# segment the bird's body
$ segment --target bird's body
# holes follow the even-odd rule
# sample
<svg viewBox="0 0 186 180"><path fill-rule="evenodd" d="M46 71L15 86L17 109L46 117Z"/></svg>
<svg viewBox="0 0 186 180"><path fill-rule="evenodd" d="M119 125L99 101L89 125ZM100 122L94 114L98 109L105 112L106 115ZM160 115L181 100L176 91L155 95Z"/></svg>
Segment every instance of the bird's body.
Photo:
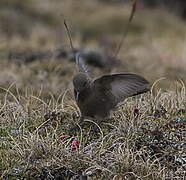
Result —
<svg viewBox="0 0 186 180"><path fill-rule="evenodd" d="M109 99L109 92L100 92L96 90L93 83L92 82L92 86L90 89L86 89L82 91L79 95L79 97L77 101L78 107L79 107L83 117L89 117L94 118L98 117L103 118L108 116L111 109L114 108L113 104L114 100L112 103L107 103L108 97ZM77 93L78 92L75 92L75 96Z"/></svg>
<svg viewBox="0 0 186 180"><path fill-rule="evenodd" d="M93 81L88 74L88 70L85 65L83 61L83 54L80 52L73 54L76 60L76 64L78 73L73 79L74 93L77 104L80 109L82 118L86 117L97 118L107 118L112 110L118 105L118 103L129 97L144 93L149 91L149 82L141 76L134 74L124 73L109 75L105 75ZM68 26L64 20L64 24L67 30L69 37L72 50L74 50L69 32ZM92 54L88 57L95 59Z"/></svg>
<svg viewBox="0 0 186 180"><path fill-rule="evenodd" d="M142 77L134 74L127 74L122 73L120 74L106 75L99 78L93 81L88 75L87 73L83 73L81 72L76 75L73 80L74 88L74 96L75 94L77 104L80 109L82 117L86 117L102 119L108 117L110 113L110 111L114 109L117 105L118 103L123 101L125 98L137 95L137 94L141 94L148 91L149 89L149 82Z"/></svg>

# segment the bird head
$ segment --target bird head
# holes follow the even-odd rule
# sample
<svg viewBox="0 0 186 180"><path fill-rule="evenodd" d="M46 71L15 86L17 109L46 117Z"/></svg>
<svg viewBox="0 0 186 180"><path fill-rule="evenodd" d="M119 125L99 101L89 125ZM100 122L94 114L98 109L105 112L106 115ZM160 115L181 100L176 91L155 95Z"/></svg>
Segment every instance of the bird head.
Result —
<svg viewBox="0 0 186 180"><path fill-rule="evenodd" d="M79 73L74 77L73 82L74 89L78 92L80 92L85 89L89 87L90 87L90 85L91 81L89 76L85 73Z"/></svg>

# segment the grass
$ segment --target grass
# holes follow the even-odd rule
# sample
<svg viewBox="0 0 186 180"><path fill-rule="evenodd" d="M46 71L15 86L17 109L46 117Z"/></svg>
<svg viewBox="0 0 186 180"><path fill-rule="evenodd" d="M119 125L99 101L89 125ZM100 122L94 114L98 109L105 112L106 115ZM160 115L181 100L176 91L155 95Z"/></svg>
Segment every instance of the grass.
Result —
<svg viewBox="0 0 186 180"><path fill-rule="evenodd" d="M186 175L185 163L186 121L185 58L185 24L177 17L170 14L163 9L152 10L144 9L138 10L131 25L129 33L118 56L120 66L114 66L112 70L89 67L94 77L107 73L122 72L132 72L143 75L153 84L151 91L143 95L126 99L124 103L115 110L107 122L100 124L87 120L84 128L80 126L75 132L70 129L79 122L80 112L74 100L71 80L76 72L74 63L66 58L56 59L54 55L47 59L40 59L27 63L8 58L10 52L52 52L59 47L70 49L62 18L66 16L71 30L74 46L81 48L96 48L113 55L120 39L130 12L129 6L124 6L82 0L77 3L72 0L65 1L45 1L45 5L40 1L35 4L35 0L31 0L20 4L16 1L8 6L2 1L2 13L4 19L12 19L13 16L7 16L7 10L15 14L15 18L20 20L21 25L11 24L7 24L9 31L0 31L0 55L1 59L0 64L0 179L70 179L75 178L84 179L142 179L146 180L157 179L183 179ZM33 27L32 17L33 13L38 17ZM23 7L24 11L16 11L15 5ZM0 24L4 27L3 20Z"/></svg>
<svg viewBox="0 0 186 180"><path fill-rule="evenodd" d="M113 178L120 179L128 178L155 179L179 177L184 177L185 168L184 164L185 150L185 127L186 123L185 100L185 85L177 84L177 90L157 93L150 92L141 96L127 99L124 105L120 106L114 113L111 120L104 124L96 124L99 129L95 132L92 128L93 122L88 121L88 126L71 133L70 128L78 122L79 112L73 100L70 102L66 100L66 95L64 94L57 99L54 97L48 98L49 101L43 100L41 96L35 96L28 92L27 96L18 96L12 92L14 87L7 89L3 100L1 103L1 151L1 178L22 178L33 179L52 176L57 178L59 176L66 178L73 176L84 176L93 179L97 178L102 179L109 179ZM75 139L81 144L73 151L72 143ZM19 95L18 90L14 91Z"/></svg>

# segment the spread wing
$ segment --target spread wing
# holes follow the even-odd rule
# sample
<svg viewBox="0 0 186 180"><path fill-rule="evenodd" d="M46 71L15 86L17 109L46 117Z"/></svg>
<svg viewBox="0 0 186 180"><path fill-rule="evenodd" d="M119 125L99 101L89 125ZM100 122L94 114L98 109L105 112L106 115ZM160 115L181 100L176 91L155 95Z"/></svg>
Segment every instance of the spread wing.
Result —
<svg viewBox="0 0 186 180"><path fill-rule="evenodd" d="M78 71L79 72L88 73L88 68L86 66L84 62L83 55L82 53L78 52L79 53L76 53L75 57L76 59L76 63Z"/></svg>
<svg viewBox="0 0 186 180"><path fill-rule="evenodd" d="M125 98L133 96L147 92L150 88L149 82L147 80L140 76L135 74L115 74L111 75L106 75L99 78L94 81L94 87L98 94L104 94L106 98L106 100L111 101L116 105L120 102L124 100Z"/></svg>

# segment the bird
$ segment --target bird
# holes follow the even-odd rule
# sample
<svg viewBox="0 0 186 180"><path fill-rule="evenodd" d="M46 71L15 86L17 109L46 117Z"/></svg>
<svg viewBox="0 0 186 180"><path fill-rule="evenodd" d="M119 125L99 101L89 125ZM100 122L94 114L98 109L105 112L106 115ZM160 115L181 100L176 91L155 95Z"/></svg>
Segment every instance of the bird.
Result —
<svg viewBox="0 0 186 180"><path fill-rule="evenodd" d="M91 78L88 72L87 68L83 62L81 54L77 53L75 57L76 57L76 64L78 69L78 73L73 77L74 94L76 102L80 110L82 119L86 118L97 119L104 119L109 117L111 111L116 108L116 106L127 98L148 92L150 89L150 83L144 78L136 74L128 73L120 73L104 75L95 79Z"/></svg>

